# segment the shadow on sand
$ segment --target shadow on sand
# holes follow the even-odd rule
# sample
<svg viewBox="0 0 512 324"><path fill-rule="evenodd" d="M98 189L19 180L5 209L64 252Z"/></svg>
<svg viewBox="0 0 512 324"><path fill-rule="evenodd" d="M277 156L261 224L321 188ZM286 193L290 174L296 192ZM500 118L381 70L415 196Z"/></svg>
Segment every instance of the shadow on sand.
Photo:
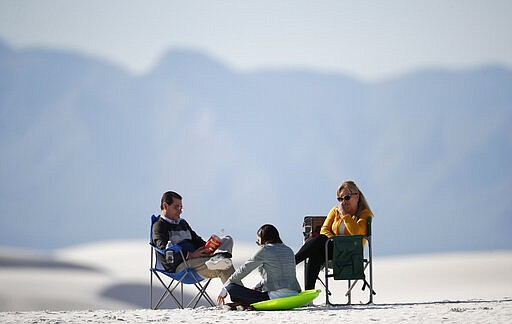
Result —
<svg viewBox="0 0 512 324"><path fill-rule="evenodd" d="M406 303L408 302L398 303L390 303L380 304L376 303L372 304L360 304L344 305L336 306L324 305L316 307L316 309L322 310L331 309L341 308L348 309L357 309L361 310L372 309L390 309L400 307L420 306L431 305L453 304L455 308L457 304L458 305L471 304L486 304L491 303L512 302L512 298L506 297L502 299L492 299L494 300L486 299L454 300L435 301L425 302L414 302Z"/></svg>
<svg viewBox="0 0 512 324"><path fill-rule="evenodd" d="M150 308L150 301L149 297L150 293L149 283L146 285L134 283L124 283L111 286L102 291L101 296L130 304L137 308ZM155 304L164 292L165 289L153 286L153 304ZM177 308L175 304L171 298L167 298L160 308L167 309L173 309ZM184 297L185 305L194 296L190 293L184 292ZM198 306L202 306L211 307L208 303L202 299L198 304ZM177 287L178 293L174 295L179 296L179 287Z"/></svg>
<svg viewBox="0 0 512 324"><path fill-rule="evenodd" d="M51 256L37 255L30 255L26 256L22 253L18 254L10 254L0 253L0 267L11 268L36 268L71 270L89 271L96 272L100 272L102 271L94 267L89 266L76 263L61 261L53 259Z"/></svg>
<svg viewBox="0 0 512 324"><path fill-rule="evenodd" d="M461 305L478 304L482 304L498 302L512 302L512 298L506 297L502 299L486 300L479 299L471 300L452 300L424 302L372 304L359 304L335 306L323 305L312 306L293 309L296 311L301 311L305 310L312 311L339 309L367 310L370 309L390 309L402 307L449 304L453 304L455 310L459 309ZM136 308L149 308L149 282L147 285L134 283L124 283L111 286L101 292L101 296L112 299L132 305ZM153 303L156 303L165 290L163 288L153 287ZM168 298L160 308L167 309L173 309L177 308L172 299ZM185 292L184 293L185 304L194 296ZM197 306L211 307L206 301L201 300Z"/></svg>

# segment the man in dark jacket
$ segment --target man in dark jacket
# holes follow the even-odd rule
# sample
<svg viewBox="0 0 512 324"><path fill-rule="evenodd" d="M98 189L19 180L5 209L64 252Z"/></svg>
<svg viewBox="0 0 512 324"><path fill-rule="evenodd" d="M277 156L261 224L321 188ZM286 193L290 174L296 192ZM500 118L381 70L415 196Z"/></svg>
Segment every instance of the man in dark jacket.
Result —
<svg viewBox="0 0 512 324"><path fill-rule="evenodd" d="M157 255L165 269L170 272L179 272L188 266L196 270L201 277L206 278L212 278L219 277L223 283L227 280L234 271L231 259L232 255L233 239L229 236L220 237L221 241L220 245L213 255L205 246L206 242L198 235L192 229L188 223L180 217L183 209L182 198L177 192L169 191L163 194L161 201L161 216L159 220L154 223L152 228L153 244L160 249L165 249L168 243L175 244L179 244L182 248L183 255L187 263L185 263L181 253L175 253L169 260L165 255L158 253Z"/></svg>

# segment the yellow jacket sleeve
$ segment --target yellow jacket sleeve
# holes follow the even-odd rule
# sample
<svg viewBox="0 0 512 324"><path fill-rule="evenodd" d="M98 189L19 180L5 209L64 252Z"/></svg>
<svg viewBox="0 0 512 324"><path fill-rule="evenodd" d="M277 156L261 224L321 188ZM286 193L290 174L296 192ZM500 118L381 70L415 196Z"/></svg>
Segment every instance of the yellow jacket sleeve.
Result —
<svg viewBox="0 0 512 324"><path fill-rule="evenodd" d="M321 228L320 234L326 235L329 238L335 235L338 235L338 233L341 223L344 222L344 233L340 233L343 235L367 235L367 224L368 218L373 216L368 209L363 210L357 220L355 216L348 215L342 216L337 207L337 205L331 209L324 222Z"/></svg>
<svg viewBox="0 0 512 324"><path fill-rule="evenodd" d="M338 215L338 211L336 206L331 209L331 210L328 214L321 228L320 234L326 235L329 238L337 234L341 220L341 219Z"/></svg>
<svg viewBox="0 0 512 324"><path fill-rule="evenodd" d="M373 216L368 209L364 209L361 213L358 220L356 220L355 216L347 215L341 217L345 225L345 235L367 235L367 230L368 218Z"/></svg>

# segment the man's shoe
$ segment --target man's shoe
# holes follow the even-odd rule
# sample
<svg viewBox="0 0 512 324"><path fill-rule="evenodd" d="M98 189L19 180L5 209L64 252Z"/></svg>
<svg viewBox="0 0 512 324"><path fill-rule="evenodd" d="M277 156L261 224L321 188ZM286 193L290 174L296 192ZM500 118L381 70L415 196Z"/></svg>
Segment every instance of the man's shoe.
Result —
<svg viewBox="0 0 512 324"><path fill-rule="evenodd" d="M216 254L207 261L206 260L205 264L209 270L225 270L231 267L232 263L231 259L227 258L220 254Z"/></svg>

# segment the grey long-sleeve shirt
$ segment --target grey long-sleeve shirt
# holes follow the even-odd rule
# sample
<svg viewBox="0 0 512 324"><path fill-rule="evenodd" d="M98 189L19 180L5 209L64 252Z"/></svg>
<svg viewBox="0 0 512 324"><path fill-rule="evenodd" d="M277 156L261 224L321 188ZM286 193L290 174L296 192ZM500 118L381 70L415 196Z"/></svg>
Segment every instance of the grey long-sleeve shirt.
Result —
<svg viewBox="0 0 512 324"><path fill-rule="evenodd" d="M256 253L232 274L225 284L225 286L232 283L243 285L241 280L257 268L262 278L262 291L274 291L285 288L299 292L302 291L296 277L296 269L294 251L284 244L265 244L260 247Z"/></svg>

